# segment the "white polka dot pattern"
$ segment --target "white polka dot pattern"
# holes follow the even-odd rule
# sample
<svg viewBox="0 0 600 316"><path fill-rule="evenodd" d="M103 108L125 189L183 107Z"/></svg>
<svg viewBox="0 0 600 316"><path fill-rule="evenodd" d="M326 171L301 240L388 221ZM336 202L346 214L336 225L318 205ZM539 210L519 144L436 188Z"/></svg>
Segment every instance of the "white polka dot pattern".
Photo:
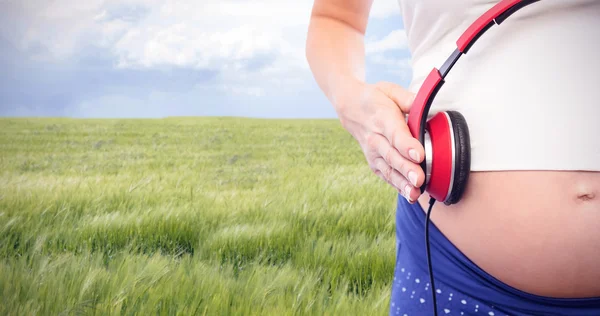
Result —
<svg viewBox="0 0 600 316"><path fill-rule="evenodd" d="M404 268L400 268L394 278L394 284L392 292L392 297L390 305L390 315L423 315L423 311L424 305L431 309L431 300L427 299L431 296L430 284L420 281L424 279L428 279L428 275L423 272L409 271ZM447 301L444 303L438 299L438 310L440 314L449 315L474 315L479 314L491 316L507 316L504 314L498 315L498 311L491 306L454 290L453 288L449 288L437 281L435 294L439 296L446 292ZM413 277L414 282L407 282L401 287L402 279L401 275L409 279ZM453 298L456 298L456 303L453 302Z"/></svg>

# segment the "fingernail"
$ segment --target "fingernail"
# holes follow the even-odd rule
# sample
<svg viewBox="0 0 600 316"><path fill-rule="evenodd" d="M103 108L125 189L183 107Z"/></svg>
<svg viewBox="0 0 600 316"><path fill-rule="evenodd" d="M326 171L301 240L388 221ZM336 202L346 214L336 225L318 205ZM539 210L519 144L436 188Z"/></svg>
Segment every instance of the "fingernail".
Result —
<svg viewBox="0 0 600 316"><path fill-rule="evenodd" d="M416 187L417 185L417 176L416 172L412 171L411 170L408 174L408 177L411 183Z"/></svg>
<svg viewBox="0 0 600 316"><path fill-rule="evenodd" d="M404 188L404 197L410 202L412 202L412 198L411 200L410 195L412 188L411 186L407 184Z"/></svg>
<svg viewBox="0 0 600 316"><path fill-rule="evenodd" d="M419 160L420 156L419 153L414 149L410 149L409 151L409 155L415 162L419 162L420 158Z"/></svg>

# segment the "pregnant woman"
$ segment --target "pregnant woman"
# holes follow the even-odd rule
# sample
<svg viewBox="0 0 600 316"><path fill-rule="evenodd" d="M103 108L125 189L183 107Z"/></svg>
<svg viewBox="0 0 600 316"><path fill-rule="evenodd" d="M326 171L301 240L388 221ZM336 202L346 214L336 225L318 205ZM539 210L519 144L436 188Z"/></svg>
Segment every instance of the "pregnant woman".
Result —
<svg viewBox="0 0 600 316"><path fill-rule="evenodd" d="M470 132L471 166L467 185L461 200L454 205L434 204L431 217L430 245L436 292L437 314L449 315L600 315L600 0L542 0L519 10L501 24L488 30L454 66L436 96L429 113L430 117L441 111L458 111L464 116ZM413 79L406 89L390 82L366 83L364 36L372 0L315 0L307 39L307 58L316 80L336 110L343 126L358 141L372 170L399 191L396 220L397 232L397 258L390 305L390 315L432 315L434 311L425 246L424 226L429 195L419 190L426 177L420 164L425 158L424 146L411 135L406 120L416 93L433 67L439 67L456 48L456 41L475 20L500 1L485 0L399 0L412 59Z"/></svg>

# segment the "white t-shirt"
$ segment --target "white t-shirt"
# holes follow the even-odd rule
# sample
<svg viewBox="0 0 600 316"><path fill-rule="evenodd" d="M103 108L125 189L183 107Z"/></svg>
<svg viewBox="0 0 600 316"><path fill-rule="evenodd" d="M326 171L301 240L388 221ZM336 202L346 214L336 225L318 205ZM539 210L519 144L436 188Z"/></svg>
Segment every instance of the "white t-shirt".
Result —
<svg viewBox="0 0 600 316"><path fill-rule="evenodd" d="M541 0L518 11L500 25L495 25L482 36L451 70L432 105L430 115L446 110L457 110L465 116L471 135L472 171L499 170L585 170L600 171L600 0ZM456 48L456 41L470 24L499 1L477 0L399 0L412 57L413 77L409 89L415 93L433 67L439 67Z"/></svg>

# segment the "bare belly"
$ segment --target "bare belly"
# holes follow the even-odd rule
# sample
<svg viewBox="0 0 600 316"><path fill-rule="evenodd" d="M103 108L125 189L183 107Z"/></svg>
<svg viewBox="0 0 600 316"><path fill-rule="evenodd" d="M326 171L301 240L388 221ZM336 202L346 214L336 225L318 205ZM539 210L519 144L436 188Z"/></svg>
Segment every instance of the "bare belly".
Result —
<svg viewBox="0 0 600 316"><path fill-rule="evenodd" d="M517 171L509 172L474 172L470 175L468 187L461 202L451 206L435 203L431 219L450 241L477 265L490 274L506 284L526 292L543 296L568 298L579 297L600 297L600 172ZM428 196L424 193L418 201L427 210Z"/></svg>

